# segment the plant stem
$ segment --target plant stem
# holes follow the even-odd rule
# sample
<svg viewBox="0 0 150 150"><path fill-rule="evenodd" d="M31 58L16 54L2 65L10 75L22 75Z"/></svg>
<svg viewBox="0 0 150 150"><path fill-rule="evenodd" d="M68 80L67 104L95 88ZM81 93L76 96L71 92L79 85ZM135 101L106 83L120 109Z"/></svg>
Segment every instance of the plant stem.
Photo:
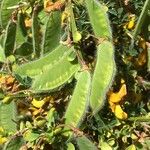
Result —
<svg viewBox="0 0 150 150"><path fill-rule="evenodd" d="M35 97L41 97L41 95L46 95L50 92L33 93L30 92L32 91L27 91L29 90L25 91L21 91L16 93L13 93L9 94L9 92L6 96L6 94L1 96L0 94L0 99L3 99L7 96L11 98L23 98L32 96ZM25 93L20 93L22 92L27 92Z"/></svg>
<svg viewBox="0 0 150 150"><path fill-rule="evenodd" d="M139 117L131 117L127 119L130 121L143 122L150 122L150 116L141 116Z"/></svg>
<svg viewBox="0 0 150 150"><path fill-rule="evenodd" d="M146 0L146 1L144 5L143 9L138 20L135 30L133 34L133 41L135 39L141 30L141 28L145 20L145 18L148 14L148 10L150 7L150 0Z"/></svg>

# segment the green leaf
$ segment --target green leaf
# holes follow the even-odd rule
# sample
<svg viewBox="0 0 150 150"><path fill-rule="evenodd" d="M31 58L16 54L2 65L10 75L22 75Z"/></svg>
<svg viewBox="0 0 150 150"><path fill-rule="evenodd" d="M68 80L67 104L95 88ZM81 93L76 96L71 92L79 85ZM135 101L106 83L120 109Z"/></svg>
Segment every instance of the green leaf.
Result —
<svg viewBox="0 0 150 150"><path fill-rule="evenodd" d="M112 150L111 146L107 143L105 142L101 142L99 148L100 146L101 150Z"/></svg>
<svg viewBox="0 0 150 150"><path fill-rule="evenodd" d="M16 114L17 114L16 109L16 105L14 101L10 102L12 103L6 104L1 104L0 107L0 125L5 129L10 132L15 132L16 130L16 123L12 120L15 120Z"/></svg>
<svg viewBox="0 0 150 150"><path fill-rule="evenodd" d="M140 15L138 21L136 25L135 30L133 34L133 39L134 41L137 36L141 31L142 27L147 15L148 15L148 12L150 8L150 0L146 0L144 6Z"/></svg>
<svg viewBox="0 0 150 150"><path fill-rule="evenodd" d="M24 56L28 56L32 54L33 52L33 48L31 43L29 42L25 42L21 44L20 47L18 47L15 51L15 55Z"/></svg>
<svg viewBox="0 0 150 150"><path fill-rule="evenodd" d="M76 43L80 41L82 37L80 33L77 28L75 20L73 11L72 6L72 4L69 5L70 13L70 22L71 26L70 24L71 28L71 29L73 37L73 41Z"/></svg>
<svg viewBox="0 0 150 150"><path fill-rule="evenodd" d="M38 17L38 13L36 9L33 11L32 18L32 39L33 49L35 57L39 58L40 57L41 49L41 42L40 27L40 23Z"/></svg>
<svg viewBox="0 0 150 150"><path fill-rule="evenodd" d="M6 29L6 33L4 39L4 47L5 55L6 57L12 54L13 54L14 47L15 45L16 31L16 23L12 21L9 21Z"/></svg>
<svg viewBox="0 0 150 150"><path fill-rule="evenodd" d="M50 128L52 127L52 125L55 121L55 112L56 114L55 108L51 108L48 112L46 118L48 122L47 123L47 127Z"/></svg>
<svg viewBox="0 0 150 150"><path fill-rule="evenodd" d="M90 92L91 78L90 73L88 71L85 71L81 72L78 78L77 84L74 91L73 95L70 101L68 106L64 118L65 116L65 124L73 127L79 127L81 123L86 112L87 107L89 103L89 96Z"/></svg>
<svg viewBox="0 0 150 150"><path fill-rule="evenodd" d="M25 132L23 136L26 141L32 142L36 140L36 138L37 140L40 135L39 133L36 133L30 130L29 130Z"/></svg>
<svg viewBox="0 0 150 150"><path fill-rule="evenodd" d="M46 13L46 19L44 19L43 32L44 32L42 40L42 54L44 54L50 52L56 48L59 44L61 36L61 12L59 11L55 11L48 15Z"/></svg>
<svg viewBox="0 0 150 150"><path fill-rule="evenodd" d="M11 17L11 15L14 10L15 9L11 9L8 7L11 7L15 5L17 5L20 0L2 0L0 11L0 23L3 28L4 28L8 25L7 24Z"/></svg>
<svg viewBox="0 0 150 150"><path fill-rule="evenodd" d="M14 69L14 71L15 73L20 75L21 76L26 76L33 77L45 72L46 70L47 72L47 68L53 67L56 63L60 62L64 55L66 55L66 54L69 49L67 46L60 45L50 53L41 58L19 66L18 68Z"/></svg>
<svg viewBox="0 0 150 150"><path fill-rule="evenodd" d="M31 88L33 90L35 90L35 92L46 90L52 90L61 86L67 82L68 80L72 78L74 74L78 71L80 67L77 61L70 62L67 60L68 56L72 51L73 50L68 48L68 52L63 55L59 61L52 66L46 66L48 67L44 68L45 70L44 72L34 78L36 79L34 80Z"/></svg>
<svg viewBox="0 0 150 150"><path fill-rule="evenodd" d="M67 150L75 150L75 148L73 144L72 143L68 143L67 146Z"/></svg>
<svg viewBox="0 0 150 150"><path fill-rule="evenodd" d="M124 150L136 150L136 146L133 144L129 146Z"/></svg>
<svg viewBox="0 0 150 150"><path fill-rule="evenodd" d="M104 10L104 6L96 0L85 0L86 5L88 12L90 20L90 22L93 28L94 32L94 34L95 34L97 38L107 38L105 39L109 38L111 39L112 37L111 30L108 17L105 8Z"/></svg>
<svg viewBox="0 0 150 150"><path fill-rule="evenodd" d="M90 105L93 111L93 114L97 113L102 107L104 103L106 96L106 94L110 87L112 83L114 76L116 68L114 60L114 49L112 43L107 41L104 41L103 43L98 46L97 57L96 67L95 68L93 77L92 81L92 85L90 99Z"/></svg>
<svg viewBox="0 0 150 150"><path fill-rule="evenodd" d="M150 42L147 49L148 53L148 61L147 66L149 73L150 71Z"/></svg>
<svg viewBox="0 0 150 150"><path fill-rule="evenodd" d="M25 143L22 137L18 136L12 139L9 140L11 141L6 142L2 150L20 150L21 147L24 143L25 145Z"/></svg>
<svg viewBox="0 0 150 150"><path fill-rule="evenodd" d="M96 146L95 147L94 143L93 143L85 136L81 136L83 137L79 137L75 140L77 140L77 145L78 143L79 150L98 150ZM106 148L106 150L107 150L107 149Z"/></svg>
<svg viewBox="0 0 150 150"><path fill-rule="evenodd" d="M17 19L17 23L16 36L16 49L20 47L26 40L26 38L22 30L23 30L22 27L23 29L22 25L24 21L24 15L22 13L18 13Z"/></svg>
<svg viewBox="0 0 150 150"><path fill-rule="evenodd" d="M4 52L4 50L0 44L0 62L5 62L6 60Z"/></svg>

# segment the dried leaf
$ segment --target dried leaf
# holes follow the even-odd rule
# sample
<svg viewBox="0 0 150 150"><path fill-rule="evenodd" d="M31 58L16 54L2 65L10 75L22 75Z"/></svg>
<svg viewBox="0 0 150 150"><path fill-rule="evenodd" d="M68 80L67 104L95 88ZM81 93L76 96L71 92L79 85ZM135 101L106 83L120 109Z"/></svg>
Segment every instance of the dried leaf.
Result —
<svg viewBox="0 0 150 150"><path fill-rule="evenodd" d="M26 18L25 21L25 27L30 28L32 25L32 20L30 18Z"/></svg>
<svg viewBox="0 0 150 150"><path fill-rule="evenodd" d="M61 10L61 9L64 5L63 1L62 3L61 0L54 2L49 1L51 0L45 0L44 3L44 10L47 12L56 11L57 10Z"/></svg>
<svg viewBox="0 0 150 150"><path fill-rule="evenodd" d="M137 59L136 60L135 64L137 67L141 67L141 66L145 65L145 64L147 61L147 49L144 49L139 55Z"/></svg>
<svg viewBox="0 0 150 150"><path fill-rule="evenodd" d="M138 43L138 46L143 49L146 49L146 41L142 38L141 37Z"/></svg>

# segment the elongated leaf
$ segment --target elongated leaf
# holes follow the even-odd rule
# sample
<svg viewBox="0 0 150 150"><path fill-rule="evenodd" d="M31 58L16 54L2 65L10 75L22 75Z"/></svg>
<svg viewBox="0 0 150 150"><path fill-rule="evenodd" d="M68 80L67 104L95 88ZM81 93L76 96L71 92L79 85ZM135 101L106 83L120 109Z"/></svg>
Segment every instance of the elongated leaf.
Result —
<svg viewBox="0 0 150 150"><path fill-rule="evenodd" d="M35 9L32 16L32 39L33 47L34 55L38 58L40 56L41 50L41 41L40 28L40 24L38 18L38 13Z"/></svg>
<svg viewBox="0 0 150 150"><path fill-rule="evenodd" d="M5 62L6 58L5 57L4 51L0 43L0 62Z"/></svg>
<svg viewBox="0 0 150 150"><path fill-rule="evenodd" d="M18 4L18 2L21 0L2 0L0 11L0 23L3 28L4 28L8 25L7 24L11 17L11 13L13 12L13 9L8 9L8 8Z"/></svg>
<svg viewBox="0 0 150 150"><path fill-rule="evenodd" d="M2 150L20 150L21 147L24 143L25 145L25 142L22 137L18 136L16 137L5 143L5 144Z"/></svg>
<svg viewBox="0 0 150 150"><path fill-rule="evenodd" d="M28 56L32 54L33 52L33 50L32 43L27 41L23 43L19 46L21 47L18 47L15 51L15 55L24 56Z"/></svg>
<svg viewBox="0 0 150 150"><path fill-rule="evenodd" d="M98 150L96 146L95 147L94 143L91 142L87 137L83 136L82 137L78 137L77 139L77 143L79 148L79 150Z"/></svg>
<svg viewBox="0 0 150 150"><path fill-rule="evenodd" d="M86 112L87 107L89 103L89 98L90 90L91 80L90 73L88 71L84 71L80 73L73 95L70 101L67 109L65 115L65 124L68 125L75 127L79 127L81 123Z"/></svg>
<svg viewBox="0 0 150 150"><path fill-rule="evenodd" d="M44 33L42 41L42 54L49 52L50 52L59 45L59 43L61 35L61 12L59 11L55 11L57 12L52 12L51 15L47 16L46 17L45 21L43 27L44 25L43 29Z"/></svg>
<svg viewBox="0 0 150 150"><path fill-rule="evenodd" d="M149 44L147 49L148 53L148 61L147 66L149 73L150 71L150 44Z"/></svg>
<svg viewBox="0 0 150 150"><path fill-rule="evenodd" d="M0 44L3 45L4 41L5 33L1 33L0 36Z"/></svg>
<svg viewBox="0 0 150 150"><path fill-rule="evenodd" d="M135 39L140 32L141 30L146 17L148 15L148 11L150 8L150 0L146 0L143 8L139 18L137 24L135 28L135 30L133 34L133 40L135 40Z"/></svg>
<svg viewBox="0 0 150 150"><path fill-rule="evenodd" d="M70 19L71 29L74 43L75 42L76 43L80 41L81 39L81 35L78 30L76 24L74 15L72 5L71 3L69 7L70 13Z"/></svg>
<svg viewBox="0 0 150 150"><path fill-rule="evenodd" d="M9 56L9 55L13 54L13 52L15 44L16 30L16 23L11 21L9 21L7 26L6 31L4 42L4 46L5 56Z"/></svg>
<svg viewBox="0 0 150 150"><path fill-rule="evenodd" d="M26 29L24 19L25 21L25 15L22 13L18 13L17 25L16 34L15 50L15 55L26 56L31 55L33 51L33 48L31 43L27 41L27 31Z"/></svg>
<svg viewBox="0 0 150 150"><path fill-rule="evenodd" d="M96 0L85 0L86 5L88 12L90 20L90 22L93 28L94 32L95 35L99 38L112 38L111 34L111 30L108 17L103 5L101 4Z"/></svg>
<svg viewBox="0 0 150 150"><path fill-rule="evenodd" d="M24 20L23 19L23 14L19 13L17 17L17 23L16 36L16 48L19 48L26 40L26 39L22 30L22 29L21 25Z"/></svg>
<svg viewBox="0 0 150 150"><path fill-rule="evenodd" d="M52 90L62 85L68 81L75 73L76 72L79 70L79 66L78 62L74 61L72 62L68 61L68 55L72 52L71 48L62 58L61 60L56 63L56 64L51 67L52 66L48 66L45 68L45 72L34 78L36 79L33 82L32 89L36 91L51 90Z"/></svg>
<svg viewBox="0 0 150 150"><path fill-rule="evenodd" d="M14 71L15 73L20 75L22 76L26 76L33 77L40 74L45 71L47 71L47 67L49 67L49 68L53 66L57 63L60 62L64 55L66 55L66 54L69 49L67 46L59 45L56 49L52 50L54 51L50 53L41 58L31 62L24 64L20 66L15 70ZM46 69L44 69L45 67Z"/></svg>
<svg viewBox="0 0 150 150"><path fill-rule="evenodd" d="M15 120L16 114L16 106L14 102L12 101L11 103L7 104L1 104L0 107L0 125L5 129L10 132L15 132L16 128L16 123L11 120Z"/></svg>
<svg viewBox="0 0 150 150"><path fill-rule="evenodd" d="M112 43L108 41L104 41L103 43L98 46L97 59L96 67L95 68L92 82L92 86L90 100L90 104L94 114L98 111L100 110L104 103L105 97L106 99L106 94L112 83L116 68L115 66L114 57L114 49Z"/></svg>

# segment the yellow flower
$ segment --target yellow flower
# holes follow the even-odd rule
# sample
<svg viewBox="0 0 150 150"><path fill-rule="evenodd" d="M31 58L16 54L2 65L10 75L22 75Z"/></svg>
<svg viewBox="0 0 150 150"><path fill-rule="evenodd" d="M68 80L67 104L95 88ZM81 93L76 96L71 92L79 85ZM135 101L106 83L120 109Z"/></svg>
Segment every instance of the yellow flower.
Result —
<svg viewBox="0 0 150 150"><path fill-rule="evenodd" d="M34 107L39 108L40 108L44 105L45 101L43 100L39 100L33 99L32 102L31 102Z"/></svg>
<svg viewBox="0 0 150 150"><path fill-rule="evenodd" d="M128 23L127 28L129 29L133 29L135 25L135 15L132 15L129 22Z"/></svg>
<svg viewBox="0 0 150 150"><path fill-rule="evenodd" d="M122 120L127 119L128 116L127 113L124 112L119 104L118 103L115 107L114 113L117 118Z"/></svg>
<svg viewBox="0 0 150 150"><path fill-rule="evenodd" d="M5 137L0 137L0 145L4 144L8 139Z"/></svg>
<svg viewBox="0 0 150 150"><path fill-rule="evenodd" d="M120 89L119 92L115 93L112 92L110 95L109 100L110 101L114 103L117 103L121 101L123 97L127 94L126 87L126 86L127 85L123 84Z"/></svg>
<svg viewBox="0 0 150 150"><path fill-rule="evenodd" d="M109 94L109 104L112 111L118 119L123 119L123 120L127 118L127 114L123 111L119 103L121 102L123 98L127 93L125 81L122 79L121 82L122 85L119 91L120 92L113 93L112 90Z"/></svg>
<svg viewBox="0 0 150 150"><path fill-rule="evenodd" d="M129 29L130 30L134 28L135 26L135 15L130 15L129 18L129 22L128 22L123 26L125 29Z"/></svg>

